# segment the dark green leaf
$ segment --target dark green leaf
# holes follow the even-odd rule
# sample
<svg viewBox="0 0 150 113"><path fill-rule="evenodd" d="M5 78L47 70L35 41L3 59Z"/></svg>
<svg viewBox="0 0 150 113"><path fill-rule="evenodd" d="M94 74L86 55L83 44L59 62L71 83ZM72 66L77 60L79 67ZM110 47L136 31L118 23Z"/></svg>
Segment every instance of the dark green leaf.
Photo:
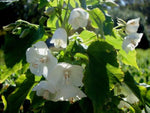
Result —
<svg viewBox="0 0 150 113"><path fill-rule="evenodd" d="M111 35L112 33L112 29L113 31L114 24L111 17L107 15L105 15L106 20L105 21L103 25L104 35Z"/></svg>
<svg viewBox="0 0 150 113"><path fill-rule="evenodd" d="M129 72L126 72L125 74L124 81L133 92L141 101L142 103L143 101L143 97L142 99L140 91L136 84L136 82L135 82L133 77L131 76Z"/></svg>
<svg viewBox="0 0 150 113"><path fill-rule="evenodd" d="M8 113L18 113L19 111L19 109L21 105L25 99L28 93L32 87L34 83L34 75L30 73L29 72L27 76L25 77L28 77L24 80L20 86L21 87L16 88L15 91L10 94L7 99L7 108L5 112Z"/></svg>
<svg viewBox="0 0 150 113"><path fill-rule="evenodd" d="M25 61L25 57L26 53L25 55L27 48L28 48L34 43L39 40L42 39L42 38L44 34L44 30L42 26L38 26L40 27L37 29L34 28L30 29L30 33L25 37L23 38L19 38L19 36L15 35L9 35L11 34L6 35L5 40L4 50L5 56L5 62L7 66L7 67L11 67L15 65L17 63L21 61L19 60L23 60L23 63L27 61Z"/></svg>
<svg viewBox="0 0 150 113"><path fill-rule="evenodd" d="M88 96L92 101L94 109L94 113L103 113L103 108L104 104L108 97L109 89L109 79L107 71L107 66L106 68L107 63L115 67L117 67L119 66L117 62L117 55L115 49L111 45L106 42L100 41L96 41L89 46L88 50L89 62L89 66L87 67L84 79L84 81L86 92Z"/></svg>
<svg viewBox="0 0 150 113"><path fill-rule="evenodd" d="M40 9L49 5L49 2L46 0L40 0L39 9Z"/></svg>

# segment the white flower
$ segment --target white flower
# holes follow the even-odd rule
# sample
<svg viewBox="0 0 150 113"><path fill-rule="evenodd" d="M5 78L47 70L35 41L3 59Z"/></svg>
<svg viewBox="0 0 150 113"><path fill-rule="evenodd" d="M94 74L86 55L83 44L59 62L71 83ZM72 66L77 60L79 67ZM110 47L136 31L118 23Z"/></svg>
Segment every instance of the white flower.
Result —
<svg viewBox="0 0 150 113"><path fill-rule="evenodd" d="M143 35L143 33L133 33L129 35L124 38L122 46L123 50L125 50L127 54L129 51L133 51L135 48L135 46L136 48L139 42L140 42Z"/></svg>
<svg viewBox="0 0 150 113"><path fill-rule="evenodd" d="M71 24L74 29L78 29L80 27L86 27L88 22L89 15L86 11L81 8L76 8L72 10L69 18L68 23Z"/></svg>
<svg viewBox="0 0 150 113"><path fill-rule="evenodd" d="M77 65L73 65L66 63L62 62L64 63L58 63L50 74L48 75L47 80L54 84L56 84L55 86L58 88L63 85L69 84L72 85L79 87L77 86L83 86L82 80L83 78L83 69L82 67Z"/></svg>
<svg viewBox="0 0 150 113"><path fill-rule="evenodd" d="M126 24L126 26L125 30L127 34L136 33L139 27L139 24L140 18L135 18L137 19L133 19L129 20Z"/></svg>
<svg viewBox="0 0 150 113"><path fill-rule="evenodd" d="M27 49L26 54L26 59L29 64L30 62L30 70L33 74L41 76L39 75L44 75L42 76L46 77L57 63L57 59L51 54L49 49L48 49L46 44L44 43L46 42L40 41L38 42L31 47Z"/></svg>
<svg viewBox="0 0 150 113"><path fill-rule="evenodd" d="M47 76L46 81L42 81L37 85L33 88L33 91L38 91L35 93L39 96L42 96L44 99L54 101L67 101L74 102L81 99L82 98L87 96L77 87L82 86L83 86L82 80L83 76L83 70L81 66L68 64L69 63L60 63L58 64L57 64L51 73Z"/></svg>
<svg viewBox="0 0 150 113"><path fill-rule="evenodd" d="M44 99L49 100L53 99L55 97L55 93L56 91L52 84L50 82L46 81L42 81L32 89L32 91L36 91L37 96L42 96Z"/></svg>
<svg viewBox="0 0 150 113"><path fill-rule="evenodd" d="M61 28L60 28L56 29L56 30L53 36L52 37L52 41L51 39L50 43L54 43L54 46L57 48L61 48L59 47L66 48L67 46L67 31L66 33L65 29Z"/></svg>
<svg viewBox="0 0 150 113"><path fill-rule="evenodd" d="M76 101L81 99L82 98L87 96L77 87L70 85L66 85L64 86L59 90L57 92L54 98L50 100L55 101L70 101L72 103Z"/></svg>
<svg viewBox="0 0 150 113"><path fill-rule="evenodd" d="M42 81L32 89L34 90L32 91L36 91L37 96L42 96L44 99L54 101L54 102L59 101L67 101L74 102L81 99L82 98L87 96L77 87L70 85L68 85L62 86L57 89L56 90L52 83L48 81Z"/></svg>

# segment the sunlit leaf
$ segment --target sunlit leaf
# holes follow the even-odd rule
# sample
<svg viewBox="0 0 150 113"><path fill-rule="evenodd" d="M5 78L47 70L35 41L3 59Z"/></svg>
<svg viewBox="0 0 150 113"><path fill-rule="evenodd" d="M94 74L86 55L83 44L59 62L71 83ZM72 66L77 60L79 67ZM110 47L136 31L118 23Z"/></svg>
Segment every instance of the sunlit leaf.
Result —
<svg viewBox="0 0 150 113"><path fill-rule="evenodd" d="M95 33L87 30L85 30L81 32L80 35L81 39L83 40L83 44L87 45L88 47L92 42L97 40L97 37Z"/></svg>
<svg viewBox="0 0 150 113"><path fill-rule="evenodd" d="M0 77L0 83L3 83L8 77L14 73L15 73L22 68L22 62L20 60L20 62L15 64L12 68L5 68L1 74Z"/></svg>
<svg viewBox="0 0 150 113"><path fill-rule="evenodd" d="M103 23L105 20L105 16L103 12L98 8L96 8L94 9L90 11L89 11L91 22L92 20L92 26L96 28L99 28L101 32L102 29L103 31Z"/></svg>

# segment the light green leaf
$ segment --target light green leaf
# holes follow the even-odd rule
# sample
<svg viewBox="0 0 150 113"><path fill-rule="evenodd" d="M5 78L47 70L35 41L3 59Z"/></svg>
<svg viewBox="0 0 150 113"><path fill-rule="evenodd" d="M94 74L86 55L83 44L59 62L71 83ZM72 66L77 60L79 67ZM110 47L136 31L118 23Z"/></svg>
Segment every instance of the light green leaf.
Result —
<svg viewBox="0 0 150 113"><path fill-rule="evenodd" d="M78 0L70 0L69 6L70 4L72 8L75 8L80 7L80 1ZM68 2L67 1L67 3L68 3Z"/></svg>
<svg viewBox="0 0 150 113"><path fill-rule="evenodd" d="M97 40L97 37L95 33L91 31L85 30L80 33L80 37L82 38L83 42L83 44L87 45L88 47L92 42Z"/></svg>
<svg viewBox="0 0 150 113"><path fill-rule="evenodd" d="M0 83L3 83L8 77L14 73L15 73L19 70L21 70L22 66L22 61L20 61L20 62L15 64L12 68L5 68L1 74L0 77Z"/></svg>
<svg viewBox="0 0 150 113"><path fill-rule="evenodd" d="M26 78L26 76L27 75L23 74L19 76L15 82L17 87L21 86L21 85Z"/></svg>
<svg viewBox="0 0 150 113"><path fill-rule="evenodd" d="M7 107L7 103L6 99L4 95L2 95L1 98L4 105L4 111L5 111Z"/></svg>
<svg viewBox="0 0 150 113"><path fill-rule="evenodd" d="M81 53L76 53L74 57L77 58L81 58L87 61L88 61L88 57L85 55Z"/></svg>
<svg viewBox="0 0 150 113"><path fill-rule="evenodd" d="M114 83L118 82L122 82L123 80L124 74L120 68L118 67L120 66L116 67L109 64L106 65L107 69L107 73L109 76L109 81L110 89L114 88Z"/></svg>
<svg viewBox="0 0 150 113"><path fill-rule="evenodd" d="M53 15L47 20L47 27L49 27L53 29L56 29L56 21L58 20L57 16ZM53 30L52 33L54 32Z"/></svg>
<svg viewBox="0 0 150 113"><path fill-rule="evenodd" d="M100 1L98 0L86 0L87 5L93 5L98 3Z"/></svg>
<svg viewBox="0 0 150 113"><path fill-rule="evenodd" d="M92 20L92 26L96 28L100 28L100 30L104 30L102 29L103 27L103 23L105 20L105 16L103 12L98 8L96 8L94 9L90 11L89 11L91 22Z"/></svg>

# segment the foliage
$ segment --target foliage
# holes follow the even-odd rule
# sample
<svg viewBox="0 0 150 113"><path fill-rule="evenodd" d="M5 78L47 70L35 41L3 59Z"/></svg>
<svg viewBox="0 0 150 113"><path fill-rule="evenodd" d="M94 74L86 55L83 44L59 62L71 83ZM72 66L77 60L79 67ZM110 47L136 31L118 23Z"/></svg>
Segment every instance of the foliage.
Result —
<svg viewBox="0 0 150 113"><path fill-rule="evenodd" d="M51 112L66 113L107 113L111 112L115 113L126 112L149 112L150 101L149 97L150 93L149 70L150 66L149 53L149 49L145 52L141 50L134 50L126 53L122 47L123 40L126 35L125 30L125 26L120 26L114 27L114 23L111 16L107 14L107 11L104 6L109 5L114 6L113 2L111 3L106 3L106 1L92 0L40 0L38 1L34 0L30 2L38 5L38 10L45 9L45 12L42 12L41 17L37 24L34 24L24 20L16 20L15 22L3 27L6 33L4 44L0 51L0 83L2 86L0 92L1 100L0 100L3 105L0 110L6 113L17 113L19 112L28 113L32 112L37 113L47 113ZM53 56L57 58L58 62L65 62L74 65L80 65L83 69L83 81L82 79L83 85L77 87L87 96L77 101L69 100L69 102L61 101L54 102L43 97L37 96L37 92L33 91L36 85L42 81L48 81L46 77L34 75L31 71L31 66L36 67L37 65L27 63L26 58L27 60L26 54L27 50L31 47L37 50L35 45L40 41L46 42ZM82 8L90 15L86 26L81 26L77 29L73 29L71 25L68 22L72 10L76 8ZM66 30L67 36L67 41L61 43L67 43L67 48L56 48L50 41L57 28L62 28ZM138 102L131 103L125 100L127 96L123 89L119 89L123 92L121 94L118 89L116 94L116 89L123 86L124 83L138 99ZM119 108L118 106L121 101L127 102L131 106ZM43 63L45 59L39 59ZM59 36L59 42L62 36ZM89 10L85 9L89 6ZM65 76L66 78L70 76Z"/></svg>

